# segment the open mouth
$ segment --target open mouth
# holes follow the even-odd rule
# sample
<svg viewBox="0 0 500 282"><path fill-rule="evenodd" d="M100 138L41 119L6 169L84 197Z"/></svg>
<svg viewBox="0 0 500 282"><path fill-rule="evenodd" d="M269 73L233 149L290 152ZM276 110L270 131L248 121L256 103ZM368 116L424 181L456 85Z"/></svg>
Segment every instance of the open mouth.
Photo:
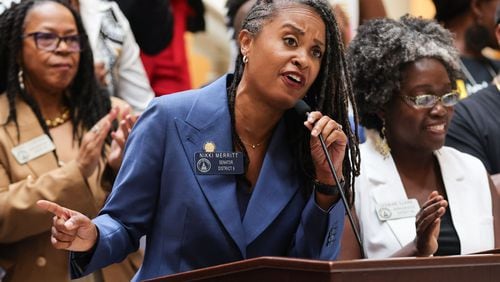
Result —
<svg viewBox="0 0 500 282"><path fill-rule="evenodd" d="M304 86L305 82L305 81L304 77L298 74L292 73L285 73L284 76L286 83L292 87L297 88Z"/></svg>
<svg viewBox="0 0 500 282"><path fill-rule="evenodd" d="M444 124L439 124L428 126L427 129L432 132L437 133L444 133L445 131L445 124L443 123Z"/></svg>

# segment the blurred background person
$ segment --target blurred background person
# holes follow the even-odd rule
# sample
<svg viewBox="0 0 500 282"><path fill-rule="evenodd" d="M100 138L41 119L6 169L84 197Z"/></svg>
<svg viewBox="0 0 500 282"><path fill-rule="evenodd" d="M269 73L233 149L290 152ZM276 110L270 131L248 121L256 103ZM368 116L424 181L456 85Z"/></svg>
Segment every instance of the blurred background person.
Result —
<svg viewBox="0 0 500 282"><path fill-rule="evenodd" d="M185 31L196 32L205 30L204 11L204 6L202 0L168 0L170 10L172 14L172 18L171 22L174 27L166 26L144 26L145 30L139 32L146 33L152 28L159 29L171 29L172 35L166 36L172 39L165 47L154 53L141 52L141 57L151 85L156 96L167 94L190 89L192 88L186 49ZM152 12L146 12L143 16L153 16L158 15ZM163 4L158 1L154 1L161 8ZM138 1L134 0L138 5L142 5L142 1ZM160 37L158 40L163 41Z"/></svg>
<svg viewBox="0 0 500 282"><path fill-rule="evenodd" d="M123 13L129 21L131 29L142 52L151 55L157 54L167 47L170 43L173 36L174 24L173 11L171 8L170 0L150 0L146 1L132 0L115 0Z"/></svg>
<svg viewBox="0 0 500 282"><path fill-rule="evenodd" d="M82 19L92 48L96 75L101 85L106 87L111 94L124 100L131 106L134 112L141 113L146 107L154 96L140 57L140 49L136 42L128 21L121 11L116 3L112 1L96 0L71 0L72 6L79 12Z"/></svg>
<svg viewBox="0 0 500 282"><path fill-rule="evenodd" d="M460 62L461 69L465 76L465 87L461 94L461 98L473 94L482 89L487 87L498 73L500 69L500 61L485 57L482 51L487 47L498 49L499 47L495 35L495 24L494 17L496 7L500 0L433 0L436 10L435 19L452 32L454 36L455 45L460 53Z"/></svg>
<svg viewBox="0 0 500 282"><path fill-rule="evenodd" d="M500 247L499 199L483 165L477 158L444 145L446 132L453 113L453 107L459 100L455 82L460 75L458 52L454 47L451 34L436 22L406 16L398 20L386 19L372 20L359 27L357 35L351 43L348 52L354 92L359 107L360 123L370 130L367 142L360 145L361 159L361 173L355 184L355 211L358 217L364 251L367 258L382 258L392 256L427 256L467 254ZM344 232L342 258L353 258L357 247L351 232Z"/></svg>
<svg viewBox="0 0 500 282"><path fill-rule="evenodd" d="M230 34L226 26L225 9L225 1L217 0L203 0L205 11L204 15L205 23L205 28L203 32L187 33L187 37L188 61L190 65L190 72L192 84L194 88L205 85L217 79L221 76L228 72L229 65L234 63L231 54Z"/></svg>
<svg viewBox="0 0 500 282"><path fill-rule="evenodd" d="M477 92L478 95L474 95L463 100L455 106L455 112L448 131L446 141L446 145L453 147L459 150L475 156L481 160L486 168L497 188L500 189L500 115L497 113L500 108L500 77L497 76L489 86ZM498 42L500 42L500 5L497 5L496 14L496 37Z"/></svg>
<svg viewBox="0 0 500 282"><path fill-rule="evenodd" d="M122 111L114 107L106 90L100 90L95 77L91 50L80 16L63 1L44 1L24 0L19 4L15 4L0 16L0 225L0 267L6 270L5 281L69 281L68 252L56 250L50 245L50 232L53 219L35 205L38 200L44 199L63 204L90 216L96 215L110 191L115 176L121 164L121 155L124 143L135 120L128 113L130 109L122 102L113 99L113 103L121 105ZM131 278L141 261L139 254L134 254L122 263L95 273L87 278L108 281L125 281ZM119 114L122 118L118 132L109 134L113 123Z"/></svg>

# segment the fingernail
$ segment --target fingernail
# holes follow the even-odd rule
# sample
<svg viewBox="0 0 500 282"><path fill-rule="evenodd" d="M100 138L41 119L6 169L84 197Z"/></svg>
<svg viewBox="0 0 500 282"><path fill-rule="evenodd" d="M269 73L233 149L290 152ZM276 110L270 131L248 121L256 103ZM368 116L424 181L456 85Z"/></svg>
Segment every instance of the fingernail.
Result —
<svg viewBox="0 0 500 282"><path fill-rule="evenodd" d="M316 136L318 135L318 130L314 129L311 131L311 135Z"/></svg>

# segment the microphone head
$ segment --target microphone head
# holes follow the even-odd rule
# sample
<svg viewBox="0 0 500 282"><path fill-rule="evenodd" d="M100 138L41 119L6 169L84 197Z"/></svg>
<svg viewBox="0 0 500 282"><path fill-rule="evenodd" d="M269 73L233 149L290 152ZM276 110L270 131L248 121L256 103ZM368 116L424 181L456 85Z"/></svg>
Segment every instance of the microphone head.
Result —
<svg viewBox="0 0 500 282"><path fill-rule="evenodd" d="M302 100L298 100L294 107L295 111L297 112L299 116L305 119L307 118L309 112L311 112L311 108L310 107L305 101L301 99Z"/></svg>

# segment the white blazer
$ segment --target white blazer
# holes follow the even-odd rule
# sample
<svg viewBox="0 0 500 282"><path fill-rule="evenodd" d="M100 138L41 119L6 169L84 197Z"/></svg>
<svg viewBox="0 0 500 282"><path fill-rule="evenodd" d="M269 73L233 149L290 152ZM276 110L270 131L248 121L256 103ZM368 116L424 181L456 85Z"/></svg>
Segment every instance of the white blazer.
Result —
<svg viewBox="0 0 500 282"><path fill-rule="evenodd" d="M411 217L384 221L380 221L376 213L376 204L394 202L408 199L400 177L397 171L394 161L390 155L386 158L376 151L372 141L368 140L360 146L362 164L360 175L356 180L356 192L355 207L360 223L360 230L365 252L368 258L381 258L388 257L413 240L416 236L415 217ZM450 147L445 146L435 152L439 163L448 199L452 220L460 241L461 249L461 255L494 248L494 237L492 203L491 194L486 170L480 160L470 155L458 151Z"/></svg>

